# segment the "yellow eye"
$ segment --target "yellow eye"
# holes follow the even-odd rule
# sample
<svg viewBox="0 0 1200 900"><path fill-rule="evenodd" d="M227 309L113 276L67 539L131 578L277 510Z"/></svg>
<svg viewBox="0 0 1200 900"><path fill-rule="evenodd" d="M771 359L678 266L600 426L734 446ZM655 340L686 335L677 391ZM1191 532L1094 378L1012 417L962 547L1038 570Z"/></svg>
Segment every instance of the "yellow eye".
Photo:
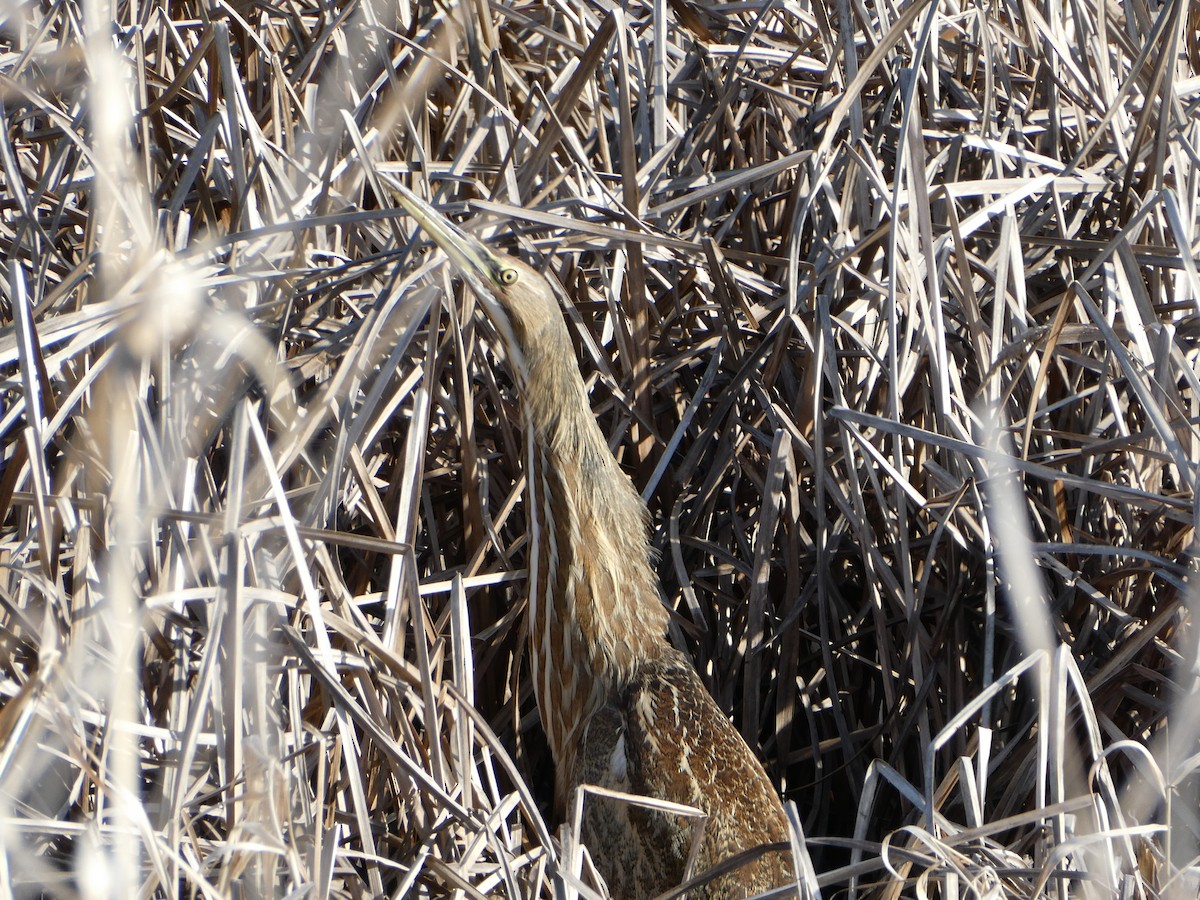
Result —
<svg viewBox="0 0 1200 900"><path fill-rule="evenodd" d="M499 283L504 286L510 286L516 284L519 279L519 272L514 268L505 268L500 270L498 277Z"/></svg>

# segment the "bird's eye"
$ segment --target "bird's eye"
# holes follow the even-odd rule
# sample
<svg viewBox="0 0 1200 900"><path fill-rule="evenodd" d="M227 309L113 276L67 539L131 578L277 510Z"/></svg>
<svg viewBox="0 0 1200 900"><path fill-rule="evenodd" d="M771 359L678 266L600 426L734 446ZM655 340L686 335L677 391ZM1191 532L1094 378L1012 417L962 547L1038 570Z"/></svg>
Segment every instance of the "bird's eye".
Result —
<svg viewBox="0 0 1200 900"><path fill-rule="evenodd" d="M498 275L498 280L501 285L506 286L511 286L517 283L519 279L519 272L514 268L502 268Z"/></svg>

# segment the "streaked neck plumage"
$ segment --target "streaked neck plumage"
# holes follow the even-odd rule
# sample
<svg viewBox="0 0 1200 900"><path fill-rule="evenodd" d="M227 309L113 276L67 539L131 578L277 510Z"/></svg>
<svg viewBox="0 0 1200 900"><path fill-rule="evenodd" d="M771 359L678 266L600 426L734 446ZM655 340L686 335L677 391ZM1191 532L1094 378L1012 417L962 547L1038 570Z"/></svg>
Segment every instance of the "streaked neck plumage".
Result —
<svg viewBox="0 0 1200 900"><path fill-rule="evenodd" d="M536 696L558 770L559 802L565 801L567 782L588 720L605 702L629 682L640 662L657 658L670 649L664 635L669 615L659 599L657 579L650 564L647 509L628 477L620 470L592 414L564 321L555 316L527 346L524 361L523 407L526 430L528 497L533 535L530 586L530 644Z"/></svg>

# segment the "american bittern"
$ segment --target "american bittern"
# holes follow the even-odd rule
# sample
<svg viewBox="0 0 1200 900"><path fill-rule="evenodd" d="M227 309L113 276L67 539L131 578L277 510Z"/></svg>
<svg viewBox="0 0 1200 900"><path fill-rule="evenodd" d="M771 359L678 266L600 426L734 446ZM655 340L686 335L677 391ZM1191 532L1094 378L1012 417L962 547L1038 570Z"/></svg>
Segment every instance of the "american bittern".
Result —
<svg viewBox="0 0 1200 900"><path fill-rule="evenodd" d="M547 278L516 258L497 255L403 188L400 202L447 255L478 296L502 340L513 369L525 417L528 512L532 534L529 567L529 646L536 698L556 766L556 805L560 813L581 783L692 805L707 813L696 871L702 871L741 851L788 838L782 805L757 759L706 690L690 663L664 636L668 619L650 561L647 507L613 457L591 411L563 316ZM682 818L607 798L590 798L585 806L584 839L614 898L647 898L675 886L684 878L693 826ZM692 898L742 898L791 881L788 854L771 851L689 893Z"/></svg>

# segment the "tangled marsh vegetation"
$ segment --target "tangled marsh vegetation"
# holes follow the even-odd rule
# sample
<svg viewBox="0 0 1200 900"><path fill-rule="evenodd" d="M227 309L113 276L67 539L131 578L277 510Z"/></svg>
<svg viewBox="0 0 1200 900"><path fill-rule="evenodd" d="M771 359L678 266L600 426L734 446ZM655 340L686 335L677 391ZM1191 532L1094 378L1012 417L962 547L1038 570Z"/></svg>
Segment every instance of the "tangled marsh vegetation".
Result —
<svg viewBox="0 0 1200 900"><path fill-rule="evenodd" d="M671 632L789 800L803 896L1196 897L1200 841L1195 562L1200 406L1200 17L1187 0L958 3L662 0L460 3L43 0L0 8L0 747L0 881L5 896L603 897L573 823L550 820L548 763L523 652L526 531L517 402L498 344L474 316L474 303L394 204L395 184L409 185L480 234L555 275L598 421L650 508Z"/></svg>

